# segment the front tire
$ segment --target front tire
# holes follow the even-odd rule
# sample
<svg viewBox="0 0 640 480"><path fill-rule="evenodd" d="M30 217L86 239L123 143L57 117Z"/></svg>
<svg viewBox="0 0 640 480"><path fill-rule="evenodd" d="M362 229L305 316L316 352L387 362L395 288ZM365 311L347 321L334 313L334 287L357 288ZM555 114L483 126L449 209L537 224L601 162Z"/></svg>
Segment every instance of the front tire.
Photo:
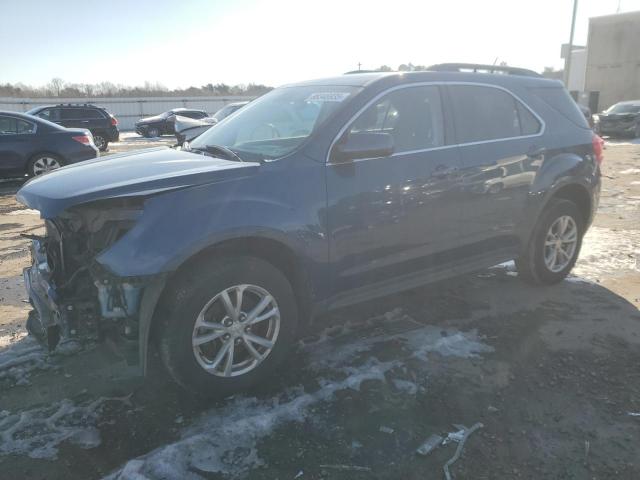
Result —
<svg viewBox="0 0 640 480"><path fill-rule="evenodd" d="M150 127L146 132L146 133L145 137L150 138L156 138L160 136L160 132L158 128L156 127Z"/></svg>
<svg viewBox="0 0 640 480"><path fill-rule="evenodd" d="M298 320L297 305L291 284L279 270L264 260L251 257L238 256L225 258L219 257L179 276L162 304L158 338L160 353L164 364L176 382L191 391L209 396L225 396L248 389L264 381L276 372L296 339Z"/></svg>
<svg viewBox="0 0 640 480"><path fill-rule="evenodd" d="M560 282L568 275L575 264L579 254L585 229L585 222L581 213L576 204L568 200L560 199L552 199L547 207L543 212L533 233L526 251L516 262L517 269L520 277L528 283L540 285L550 285Z"/></svg>

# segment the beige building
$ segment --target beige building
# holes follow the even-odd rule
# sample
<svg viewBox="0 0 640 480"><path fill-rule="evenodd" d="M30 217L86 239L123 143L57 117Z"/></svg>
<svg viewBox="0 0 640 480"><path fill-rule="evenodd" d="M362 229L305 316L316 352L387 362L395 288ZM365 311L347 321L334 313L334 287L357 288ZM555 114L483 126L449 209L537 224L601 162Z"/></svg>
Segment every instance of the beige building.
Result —
<svg viewBox="0 0 640 480"><path fill-rule="evenodd" d="M586 60L586 68L584 78L584 91L592 97L597 96L598 109L602 110L620 101L640 99L640 11L590 18Z"/></svg>

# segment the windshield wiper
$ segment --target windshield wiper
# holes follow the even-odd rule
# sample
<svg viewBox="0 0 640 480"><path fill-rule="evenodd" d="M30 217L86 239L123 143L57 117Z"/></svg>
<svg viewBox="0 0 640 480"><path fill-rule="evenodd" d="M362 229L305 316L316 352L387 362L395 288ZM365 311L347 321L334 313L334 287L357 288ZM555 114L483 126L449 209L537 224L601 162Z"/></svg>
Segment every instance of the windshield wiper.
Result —
<svg viewBox="0 0 640 480"><path fill-rule="evenodd" d="M190 150L193 151L198 151L211 154L220 153L227 159L230 160L242 162L244 161L241 157L228 147L220 145L212 145L206 145L202 147L191 147Z"/></svg>

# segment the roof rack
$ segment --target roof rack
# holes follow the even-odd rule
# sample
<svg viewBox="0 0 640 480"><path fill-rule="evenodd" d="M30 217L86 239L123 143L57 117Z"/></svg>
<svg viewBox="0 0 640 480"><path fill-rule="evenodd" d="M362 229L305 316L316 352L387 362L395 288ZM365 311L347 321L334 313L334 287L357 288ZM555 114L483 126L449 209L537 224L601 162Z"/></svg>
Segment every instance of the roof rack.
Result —
<svg viewBox="0 0 640 480"><path fill-rule="evenodd" d="M453 72L491 73L512 75L534 77L542 77L542 75L532 70L522 68L505 66L478 64L456 63L444 63L442 64L433 65L427 68L428 71Z"/></svg>
<svg viewBox="0 0 640 480"><path fill-rule="evenodd" d="M72 106L76 107L78 106L95 107L95 105L90 103L61 103L56 105L57 106Z"/></svg>

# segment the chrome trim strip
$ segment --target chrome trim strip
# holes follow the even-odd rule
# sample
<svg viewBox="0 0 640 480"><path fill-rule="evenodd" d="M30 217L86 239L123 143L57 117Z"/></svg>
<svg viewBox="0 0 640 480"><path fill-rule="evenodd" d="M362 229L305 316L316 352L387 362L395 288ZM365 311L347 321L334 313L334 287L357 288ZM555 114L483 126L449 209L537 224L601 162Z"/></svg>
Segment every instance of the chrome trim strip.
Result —
<svg viewBox="0 0 640 480"><path fill-rule="evenodd" d="M504 91L510 95L521 104L539 121L541 126L539 132L535 134L480 141L446 145L416 150L393 153L390 157L395 157L405 155L446 149L451 148L483 144L536 137L541 136L545 133L546 128L546 124L542 118L523 100L518 96L506 88L498 85L478 82L465 82L457 81L451 82L439 81L437 82L419 82L403 85L398 85L385 90L377 95L368 102L352 116L340 130L332 142L327 153L325 164L333 165L329 158L334 145L356 118L375 102L389 93L400 89L424 86L470 85L494 88ZM358 162L382 157L373 157L353 160L353 162ZM338 163L335 165L340 165L343 163Z"/></svg>

